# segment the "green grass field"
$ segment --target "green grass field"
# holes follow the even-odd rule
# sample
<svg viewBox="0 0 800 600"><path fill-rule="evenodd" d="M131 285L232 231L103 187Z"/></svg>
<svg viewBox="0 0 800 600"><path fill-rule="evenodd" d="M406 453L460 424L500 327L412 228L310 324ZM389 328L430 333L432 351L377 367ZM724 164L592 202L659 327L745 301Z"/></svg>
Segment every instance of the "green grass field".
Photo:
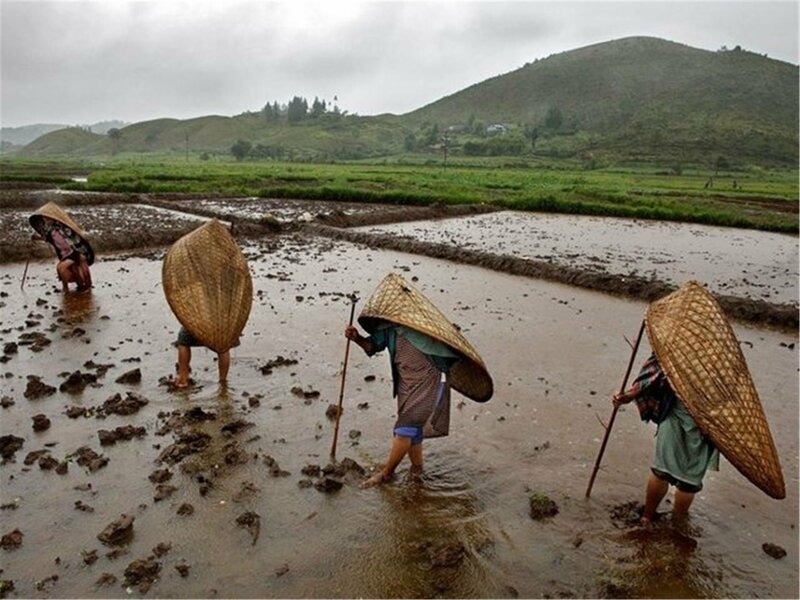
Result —
<svg viewBox="0 0 800 600"><path fill-rule="evenodd" d="M262 162L237 162L217 157L207 161L173 155L156 156L119 156L107 162L0 160L0 181L56 182L66 189L131 193L220 193L230 195L390 203L394 204L485 203L512 209L681 221L791 233L798 233L798 172L794 170L769 170L756 168L735 172L684 171L678 176L666 168L651 167L586 170L577 164L500 158L471 160L463 158L444 167L440 157L431 165L431 155L407 155L372 163L317 164ZM87 182L64 182L66 174L89 176ZM704 185L713 176L713 189Z"/></svg>

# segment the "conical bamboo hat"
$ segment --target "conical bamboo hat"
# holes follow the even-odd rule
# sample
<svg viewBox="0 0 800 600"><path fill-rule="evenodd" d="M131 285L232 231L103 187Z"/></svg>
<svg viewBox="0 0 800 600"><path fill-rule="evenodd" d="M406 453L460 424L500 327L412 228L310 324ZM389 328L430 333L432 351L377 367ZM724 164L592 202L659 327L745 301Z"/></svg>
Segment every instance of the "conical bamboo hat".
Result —
<svg viewBox="0 0 800 600"><path fill-rule="evenodd" d="M697 282L690 281L671 294L648 306L645 319L649 341L659 363L674 390L700 428L733 465L755 485L774 498L785 498L785 484L776 450L764 412L740 347L732 329L715 298Z"/></svg>
<svg viewBox="0 0 800 600"><path fill-rule="evenodd" d="M482 359L458 329L420 292L409 284L399 274L389 273L378 286L359 316L359 322L369 333L373 333L382 320L405 326L427 335L445 344L459 354L463 358L450 370L450 384L459 392L477 402L487 402L493 394L493 382Z"/></svg>
<svg viewBox="0 0 800 600"><path fill-rule="evenodd" d="M43 218L48 218L58 222L68 227L80 237L88 250L87 261L90 266L94 261L94 252L89 242L86 234L78 224L59 206L53 202L48 202L29 217L29 223L40 235L44 235L44 222Z"/></svg>
<svg viewBox="0 0 800 600"><path fill-rule="evenodd" d="M244 328L250 313L252 301L252 281L247 261L227 228L216 219L212 220L176 241L165 256L162 268L162 282L167 301L179 321L199 342L217 352L224 352L233 346Z"/></svg>

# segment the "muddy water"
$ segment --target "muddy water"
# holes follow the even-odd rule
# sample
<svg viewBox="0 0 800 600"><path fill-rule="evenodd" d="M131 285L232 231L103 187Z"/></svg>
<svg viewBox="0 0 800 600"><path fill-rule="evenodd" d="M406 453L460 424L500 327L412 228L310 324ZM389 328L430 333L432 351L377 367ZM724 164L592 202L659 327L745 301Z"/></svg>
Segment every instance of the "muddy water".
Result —
<svg viewBox="0 0 800 600"><path fill-rule="evenodd" d="M687 224L585 216L557 215L505 211L475 217L414 223L393 224L363 229L372 232L393 234L430 242L449 243L466 248L519 257L554 261L589 270L647 277L679 285L692 277L701 280L717 293L781 303L798 304L798 237L783 234Z"/></svg>
<svg viewBox="0 0 800 600"><path fill-rule="evenodd" d="M623 504L641 499L653 446L653 432L630 408L619 415L591 501L582 497L610 408L609 397L619 385L630 352L622 336L634 336L646 305L482 269L340 243L288 238L248 248L257 299L241 346L234 350L228 390L218 389L212 352L196 349L192 363L198 388L189 393L170 393L158 380L172 371L176 325L161 291L158 259L100 260L93 272L96 286L91 295L64 298L53 285L51 263L31 263L25 294L19 292L22 264L2 268L2 343L16 341L23 331L42 331L53 342L37 353L24 346L1 367L3 393L16 403L2 410L1 432L26 439L15 460L0 467L2 501L18 507L0 511L0 534L19 528L25 536L19 549L3 550L3 578L14 580L18 596L125 597L124 568L162 542L172 544L148 596L311 597L538 597L546 596L798 597L798 435L797 336L742 326L735 326L770 422L787 481L787 499L772 501L724 462L696 499L688 533L661 526L647 533L625 524ZM324 412L338 397L348 303L340 294L356 291L365 298L389 269L411 279L463 329L485 359L495 380L496 397L482 406L455 395L450 437L425 442L426 474L422 484L406 481L406 463L395 482L379 489L361 490L351 483L331 495L299 486L303 466L326 464L334 427ZM353 347L337 455L371 467L384 460L393 421L389 364L385 356L368 357ZM173 466L155 462L178 434L156 435L165 422L159 412L197 408L216 413L216 419L189 424L184 431L210 435L208 447ZM54 386L89 360L113 365L98 383L79 394L59 392L35 401L23 398L28 373ZM91 474L72 461L65 476L22 464L27 453L47 446L58 461L84 444L109 458L108 465ZM134 415L69 419L65 406L99 406L113 393L131 390L150 400ZM128 553L111 561L96 535L123 512L136 517ZM96 431L128 424L146 427L146 437L100 447ZM538 491L558 503L559 514L541 522L528 516L528 497ZM174 495L156 503L148 473L167 466L173 473ZM261 516L257 542L235 520L248 510ZM139 366L143 381L132 386L113 383L121 373ZM264 374L258 368L279 355L299 361ZM31 416L41 413L52 419L51 429L37 433L31 430ZM777 561L761 551L765 541L782 546L788 555ZM224 434L222 426L240 419L254 424L238 433ZM106 588L94 584L107 571L119 580ZM264 456L270 456L288 476L273 476ZM80 551L98 550L99 560L86 566ZM191 517L176 514L182 502L194 505ZM192 566L185 579L174 569L181 563ZM94 508L94 513L74 509L77 500ZM52 574L58 581L35 586ZM202 481L212 484L202 496Z"/></svg>
<svg viewBox="0 0 800 600"><path fill-rule="evenodd" d="M329 214L335 211L339 211L345 215L366 214L378 212L388 209L386 205L374 204L321 201L259 198L223 198L218 199L200 199L179 201L178 205L190 209L194 208L211 209L222 215L226 215L250 218L258 218L268 214L284 222L303 221L309 221L319 214Z"/></svg>

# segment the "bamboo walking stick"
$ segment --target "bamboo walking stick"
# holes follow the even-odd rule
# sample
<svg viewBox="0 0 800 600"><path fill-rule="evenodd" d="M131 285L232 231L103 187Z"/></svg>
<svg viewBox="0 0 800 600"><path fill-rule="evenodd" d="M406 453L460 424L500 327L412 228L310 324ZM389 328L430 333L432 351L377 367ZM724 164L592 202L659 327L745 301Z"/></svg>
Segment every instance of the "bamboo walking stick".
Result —
<svg viewBox="0 0 800 600"><path fill-rule="evenodd" d="M332 463L335 462L335 458L340 421L342 410L344 392L350 344L351 340L347 338L346 347L340 389L334 435L330 455ZM349 322L349 326L352 326L357 299L355 294L350 295L351 305L351 309Z"/></svg>
<svg viewBox="0 0 800 600"><path fill-rule="evenodd" d="M606 428L605 434L589 481L585 496L586 498L590 497L591 492L610 434L619 406L614 406L609 422ZM632 348L632 354L620 389L620 393L625 391L630 373L632 368L645 327L645 321L643 320L635 343Z"/></svg>
<svg viewBox="0 0 800 600"><path fill-rule="evenodd" d="M28 258L25 266L20 288L21 290L25 287L24 286L26 280L30 258Z"/></svg>

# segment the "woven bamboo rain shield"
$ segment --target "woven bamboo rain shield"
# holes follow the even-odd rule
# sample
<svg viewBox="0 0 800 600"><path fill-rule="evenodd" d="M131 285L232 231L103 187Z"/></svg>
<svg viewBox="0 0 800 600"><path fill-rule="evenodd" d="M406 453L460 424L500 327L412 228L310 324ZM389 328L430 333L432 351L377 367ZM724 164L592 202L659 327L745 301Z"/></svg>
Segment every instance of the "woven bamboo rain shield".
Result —
<svg viewBox="0 0 800 600"><path fill-rule="evenodd" d="M779 499L785 498L785 485L778 457L766 418L739 344L731 327L714 297L697 282L689 281L675 292L649 305L645 318L648 337L660 365L674 390L700 428L723 454L744 476L770 496Z"/></svg>
<svg viewBox="0 0 800 600"><path fill-rule="evenodd" d="M176 241L165 256L162 268L162 282L167 301L179 321L200 343L217 352L224 352L233 346L244 328L250 313L252 301L252 281L247 261L227 228L216 219L212 220Z"/></svg>
<svg viewBox="0 0 800 600"><path fill-rule="evenodd" d="M398 274L390 273L381 282L363 309L358 319L359 323L370 333L374 332L381 321L387 321L410 328L427 335L445 344L459 354L462 360L458 361L449 372L450 385L464 395L477 402L487 402L493 394L493 382L481 357L456 327L420 292L411 286Z"/></svg>
<svg viewBox="0 0 800 600"><path fill-rule="evenodd" d="M53 202L48 202L29 217L29 223L39 234L44 236L44 218L48 218L63 224L77 234L83 241L88 249L87 261L90 266L94 263L94 252L87 238L86 234L78 224L59 206Z"/></svg>

